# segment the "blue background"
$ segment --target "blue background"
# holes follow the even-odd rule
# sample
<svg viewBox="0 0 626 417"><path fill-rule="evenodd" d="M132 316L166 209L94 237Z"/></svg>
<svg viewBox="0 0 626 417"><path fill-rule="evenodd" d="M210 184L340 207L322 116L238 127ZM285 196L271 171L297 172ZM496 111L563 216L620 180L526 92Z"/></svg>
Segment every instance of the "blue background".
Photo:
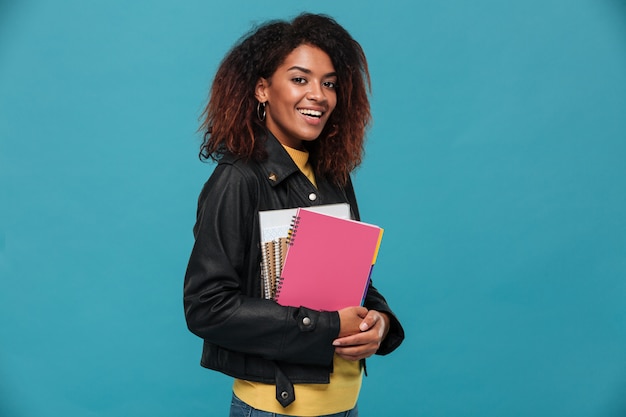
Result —
<svg viewBox="0 0 626 417"><path fill-rule="evenodd" d="M199 367L201 341L186 330L182 308L182 280L191 247L196 198L213 165L198 162L198 122L216 66L234 42L254 24L273 18L289 18L304 10L331 14L360 41L369 59L373 81L372 103L375 122L369 134L366 160L355 176L363 219L387 229L374 277L407 328L407 340L394 355L370 360L360 402L362 416L626 416L626 2L615 0L527 0L522 2L445 0L374 2L352 0L301 5L292 1L75 1L0 0L0 415L9 417L88 416L226 416L231 379Z"/></svg>

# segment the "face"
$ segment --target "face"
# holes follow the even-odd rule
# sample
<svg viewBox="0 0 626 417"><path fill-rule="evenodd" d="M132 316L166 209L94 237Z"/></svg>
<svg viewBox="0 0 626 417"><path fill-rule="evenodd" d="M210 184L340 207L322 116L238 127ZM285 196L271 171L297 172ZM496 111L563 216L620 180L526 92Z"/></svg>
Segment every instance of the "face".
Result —
<svg viewBox="0 0 626 417"><path fill-rule="evenodd" d="M336 105L337 100L336 91L337 78L334 67L329 56L319 48L308 45L300 45L288 55L282 65L278 67L270 79L260 79L257 83L255 94L258 101L266 103L266 126L282 144L297 149L302 149L304 141L312 141L318 138Z"/></svg>

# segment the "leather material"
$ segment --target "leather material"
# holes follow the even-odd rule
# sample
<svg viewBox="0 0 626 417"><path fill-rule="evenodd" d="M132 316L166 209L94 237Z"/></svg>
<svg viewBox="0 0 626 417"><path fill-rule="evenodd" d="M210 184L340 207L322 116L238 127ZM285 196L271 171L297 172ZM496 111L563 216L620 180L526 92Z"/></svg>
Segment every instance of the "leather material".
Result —
<svg viewBox="0 0 626 417"><path fill-rule="evenodd" d="M340 325L338 312L320 312L304 308L285 307L261 298L260 264L261 260L258 212L264 210L290 208L345 202L350 204L353 218L359 219L358 208L351 182L345 187L338 187L321 178L317 178L318 189L301 173L282 146L272 135L264 139L268 157L262 161L245 161L228 154L222 157L200 194L196 222L194 229L195 242L187 268L184 287L184 307L188 328L204 340L201 365L237 378L277 385L277 399L284 407L294 400L292 383L328 383L334 351L332 341L338 336ZM378 353L385 354L395 349L404 339L403 329L378 291L370 285L365 301L365 306L388 314L392 320L390 330ZM309 326L301 326L303 316L312 320Z"/></svg>

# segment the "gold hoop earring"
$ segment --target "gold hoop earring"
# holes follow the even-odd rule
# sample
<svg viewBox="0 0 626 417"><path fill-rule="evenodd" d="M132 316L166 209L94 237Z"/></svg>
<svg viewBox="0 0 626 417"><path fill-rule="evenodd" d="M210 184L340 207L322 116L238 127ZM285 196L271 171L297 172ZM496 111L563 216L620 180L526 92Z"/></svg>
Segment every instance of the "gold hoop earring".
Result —
<svg viewBox="0 0 626 417"><path fill-rule="evenodd" d="M258 102L257 109L257 115L258 119L262 122L265 120L266 116L266 110L265 112L266 103L264 102Z"/></svg>

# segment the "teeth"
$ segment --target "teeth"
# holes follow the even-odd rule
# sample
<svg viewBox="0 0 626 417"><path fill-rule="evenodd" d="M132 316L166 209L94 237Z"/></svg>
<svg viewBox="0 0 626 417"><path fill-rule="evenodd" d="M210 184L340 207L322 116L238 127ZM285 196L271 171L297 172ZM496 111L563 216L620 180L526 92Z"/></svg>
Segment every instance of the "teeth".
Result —
<svg viewBox="0 0 626 417"><path fill-rule="evenodd" d="M298 109L298 111L302 114L311 116L316 117L320 117L322 116L322 112L314 110L306 109Z"/></svg>

